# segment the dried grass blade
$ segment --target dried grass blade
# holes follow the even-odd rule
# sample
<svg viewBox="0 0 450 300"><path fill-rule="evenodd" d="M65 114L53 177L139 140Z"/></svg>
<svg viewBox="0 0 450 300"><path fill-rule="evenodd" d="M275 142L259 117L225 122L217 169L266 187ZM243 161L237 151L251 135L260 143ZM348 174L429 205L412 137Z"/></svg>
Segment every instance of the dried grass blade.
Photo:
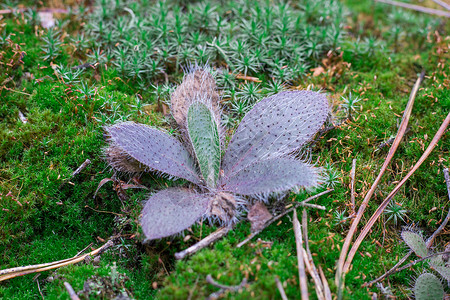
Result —
<svg viewBox="0 0 450 300"><path fill-rule="evenodd" d="M315 288L317 296L319 300L324 299L325 299L323 283L322 282L320 276L316 267L313 260L311 252L309 246L309 242L307 224L307 215L306 210L302 210L302 221L303 237L306 250L304 253L305 253L305 263L306 261L310 265L309 272L315 284Z"/></svg>
<svg viewBox="0 0 450 300"><path fill-rule="evenodd" d="M308 292L306 275L305 270L305 266L303 258L302 236L301 227L300 223L298 220L296 211L294 208L293 215L293 227L295 236L297 255L299 275L300 290L301 294L301 300L305 300L309 299Z"/></svg>
<svg viewBox="0 0 450 300"><path fill-rule="evenodd" d="M54 262L45 264L41 264L15 268L7 269L0 271L0 281L2 281L13 278L33 273L41 272L61 267L77 263L83 261L87 256L91 256L96 255L113 245L113 241L109 239L109 241L99 248L86 254L76 257L64 260Z"/></svg>
<svg viewBox="0 0 450 300"><path fill-rule="evenodd" d="M187 256L191 255L208 246L214 242L215 241L221 238L227 234L232 228L232 224L231 226L222 227L200 241L188 248L182 251L175 253L175 258L179 260L184 258Z"/></svg>
<svg viewBox="0 0 450 300"><path fill-rule="evenodd" d="M277 276L275 278L276 285L280 293L281 299L284 300L288 300L287 296L283 287L282 284Z"/></svg>
<svg viewBox="0 0 450 300"><path fill-rule="evenodd" d="M372 196L380 180L397 149L407 128L414 102L419 87L426 73L422 72L416 82L412 90L400 125L394 141L376 179L367 193L360 207L359 208L354 220L352 221L350 229L343 244L337 266L335 281L338 288L338 295L342 290L343 280L343 276L342 272L349 248L354 234L366 208L370 199Z"/></svg>
<svg viewBox="0 0 450 300"><path fill-rule="evenodd" d="M409 178L421 165L426 159L432 151L438 142L445 132L450 122L450 112L444 121L435 135L433 139L423 154L418 161L414 166L402 180L391 192L381 204L372 216L353 245L350 251L347 259L344 266L343 270L344 274L348 272L351 263L353 258L361 243L369 232L370 230L391 200L396 194L398 191Z"/></svg>
<svg viewBox="0 0 450 300"><path fill-rule="evenodd" d="M328 284L328 282L321 267L319 265L319 271L323 285L325 294L325 299L328 300L332 300L332 296L330 288Z"/></svg>

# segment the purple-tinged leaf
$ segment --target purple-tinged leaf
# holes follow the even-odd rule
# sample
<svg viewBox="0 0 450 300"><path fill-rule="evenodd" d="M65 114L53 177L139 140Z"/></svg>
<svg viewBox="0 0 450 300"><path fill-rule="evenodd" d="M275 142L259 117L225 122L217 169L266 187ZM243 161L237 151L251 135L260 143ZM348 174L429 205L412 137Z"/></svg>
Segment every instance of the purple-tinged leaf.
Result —
<svg viewBox="0 0 450 300"><path fill-rule="evenodd" d="M210 197L205 194L198 194L187 189L175 188L170 188L161 191L151 196L145 205L142 213L141 224L144 233L149 240L157 239L176 234L186 229L197 221L207 210Z"/></svg>
<svg viewBox="0 0 450 300"><path fill-rule="evenodd" d="M179 85L171 96L171 111L174 118L180 127L182 133L185 133L187 124L186 122L189 106L196 101L200 101L210 107L216 121L220 121L220 113L219 102L220 98L218 93L216 84L213 77L210 72L210 68L206 67L192 66L188 71L184 77L183 82Z"/></svg>
<svg viewBox="0 0 450 300"><path fill-rule="evenodd" d="M289 91L280 93L265 99L256 104L244 117L231 140L224 157L222 167L225 175L230 177L252 163L262 160L283 156L301 148L306 142L312 138L321 127L328 116L329 108L326 96L317 92L307 91Z"/></svg>
<svg viewBox="0 0 450 300"><path fill-rule="evenodd" d="M319 185L320 176L320 168L315 168L308 164L293 158L283 157L256 162L234 174L230 177L222 179L221 189L231 192L244 195L248 195L267 194L287 191L295 187L304 187L309 188Z"/></svg>
<svg viewBox="0 0 450 300"><path fill-rule="evenodd" d="M169 175L188 180L199 185L200 180L192 159L190 155L181 142L165 133L145 125L132 122L124 122L105 128L112 143L117 146L134 159L144 165L152 169Z"/></svg>

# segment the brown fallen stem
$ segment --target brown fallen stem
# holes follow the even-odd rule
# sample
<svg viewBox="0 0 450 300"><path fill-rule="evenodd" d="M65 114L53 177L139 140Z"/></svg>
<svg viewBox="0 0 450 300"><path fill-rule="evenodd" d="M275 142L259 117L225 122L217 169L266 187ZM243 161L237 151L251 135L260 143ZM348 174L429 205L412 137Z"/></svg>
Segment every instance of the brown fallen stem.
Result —
<svg viewBox="0 0 450 300"><path fill-rule="evenodd" d="M402 265L413 252L411 249L397 264L388 271L379 277L369 282L364 284L364 286L370 286L382 280L392 274L396 272L397 272L398 268ZM431 247L434 241L434 240L441 232L445 227L450 220L450 207L446 217L443 221L439 227L427 240L426 244L427 248ZM443 172L447 187L448 195L450 201L450 182L449 173L447 168L444 168Z"/></svg>
<svg viewBox="0 0 450 300"><path fill-rule="evenodd" d="M315 284L315 288L317 296L319 300L325 299L324 290L322 282L320 276L316 267L313 260L311 252L309 246L309 242L307 224L307 215L306 210L302 210L302 222L303 236L305 247L305 262L310 266L309 270L308 270Z"/></svg>
<svg viewBox="0 0 450 300"><path fill-rule="evenodd" d="M39 282L39 279L36 279L37 284L39 293L42 299L45 300L45 299L41 290Z"/></svg>
<svg viewBox="0 0 450 300"><path fill-rule="evenodd" d="M70 299L73 300L80 300L80 299L76 293L73 288L70 284L71 283L65 282L64 281L64 285L69 294Z"/></svg>
<svg viewBox="0 0 450 300"><path fill-rule="evenodd" d="M60 188L68 181L77 175L85 169L91 162L89 159L86 159L71 175L70 177L64 180L61 184L59 188Z"/></svg>
<svg viewBox="0 0 450 300"><path fill-rule="evenodd" d="M287 296L283 287L282 284L277 276L275 276L275 280L278 291L279 289L280 295L282 300L288 300Z"/></svg>
<svg viewBox="0 0 450 300"><path fill-rule="evenodd" d="M208 246L217 240L221 238L227 234L232 228L232 225L220 228L211 234L190 247L180 252L175 253L175 258L179 260L184 258L187 256L191 255Z"/></svg>
<svg viewBox="0 0 450 300"><path fill-rule="evenodd" d="M450 5L440 0L431 0L434 2L447 10L450 10Z"/></svg>
<svg viewBox="0 0 450 300"><path fill-rule="evenodd" d="M449 254L450 252L450 251L443 251L445 252L434 253L425 257L415 260L408 264L400 268L396 268L396 269L389 273L386 273L386 277L404 270L409 268L414 265L420 262L435 256L446 254ZM362 286L369 286L374 283L378 281L375 280L374 281L367 283L366 283Z"/></svg>
<svg viewBox="0 0 450 300"><path fill-rule="evenodd" d="M23 267L19 267L2 270L0 270L0 281L2 281L13 278L29 274L36 273L58 268L65 266L74 264L82 261L88 256L92 256L97 255L113 245L113 241L111 238L109 241L99 248L86 254L80 256L67 259L44 264L32 265Z"/></svg>
<svg viewBox="0 0 450 300"><path fill-rule="evenodd" d="M350 244L357 229L358 225L371 198L387 167L395 153L404 135L407 128L412 109L418 89L426 73L422 72L415 84L412 90L406 107L403 116L401 123L394 141L392 144L388 154L380 170L378 175L366 195L355 217L352 221L350 228L343 245L337 265L337 269L335 279L336 284L338 288L338 298L341 299L344 279L342 273L344 265L350 246Z"/></svg>
<svg viewBox="0 0 450 300"><path fill-rule="evenodd" d="M355 210L356 207L355 202L355 181L356 163L356 159L353 159L352 163L351 176L351 203L352 215L355 215L356 211Z"/></svg>
<svg viewBox="0 0 450 300"><path fill-rule="evenodd" d="M450 12L448 12L436 9L424 7L422 6L404 3L402 2L386 0L376 0L374 1L391 5L405 8L425 13L450 18Z"/></svg>
<svg viewBox="0 0 450 300"><path fill-rule="evenodd" d="M294 210L296 208L302 205L306 205L310 203L306 203L321 196L329 193L333 191L335 189L330 189L310 197L300 202L293 204L293 207L275 216L266 222L261 229L254 232L249 235L246 239L239 243L236 247L239 248L243 246L266 228L276 221L283 217Z"/></svg>
<svg viewBox="0 0 450 300"><path fill-rule="evenodd" d="M247 284L247 278L244 278L239 285L235 286L230 286L221 284L214 280L210 273L206 276L206 281L210 284L216 287L220 288L220 290L211 294L207 299L216 299L220 297L221 295L227 291L230 291L237 292Z"/></svg>
<svg viewBox="0 0 450 300"><path fill-rule="evenodd" d="M326 300L332 300L332 296L330 288L327 280L321 267L319 265L319 271L323 285L324 289L325 297Z"/></svg>
<svg viewBox="0 0 450 300"><path fill-rule="evenodd" d="M389 203L399 190L409 178L421 165L426 159L432 151L437 144L440 139L445 132L450 122L450 113L449 113L438 130L433 139L423 154L418 161L414 166L402 180L386 198L381 204L372 216L356 240L351 249L348 256L343 269L344 274L348 272L351 263L360 245L382 213Z"/></svg>
<svg viewBox="0 0 450 300"><path fill-rule="evenodd" d="M299 279L300 291L302 300L305 300L309 299L307 283L306 275L305 270L305 265L303 257L303 252L304 250L302 246L302 237L301 226L298 220L297 215L296 209L294 209L293 216L293 226L296 244L297 256L298 265Z"/></svg>
<svg viewBox="0 0 450 300"><path fill-rule="evenodd" d="M74 257L76 257L80 255L84 252L90 247L93 245L92 241L90 244L76 254Z"/></svg>

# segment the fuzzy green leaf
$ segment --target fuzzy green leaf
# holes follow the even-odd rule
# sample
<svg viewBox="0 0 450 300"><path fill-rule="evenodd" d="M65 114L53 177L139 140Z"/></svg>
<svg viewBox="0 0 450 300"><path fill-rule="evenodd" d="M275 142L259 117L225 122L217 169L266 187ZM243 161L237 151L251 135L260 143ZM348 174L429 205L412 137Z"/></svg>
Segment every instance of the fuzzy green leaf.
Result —
<svg viewBox="0 0 450 300"><path fill-rule="evenodd" d="M440 275L448 281L450 282L450 267L440 266L436 266L435 269Z"/></svg>
<svg viewBox="0 0 450 300"><path fill-rule="evenodd" d="M420 275L417 279L414 288L414 293L417 300L442 300L444 296L444 290L442 285L439 279L435 275L427 273Z"/></svg>
<svg viewBox="0 0 450 300"><path fill-rule="evenodd" d="M417 256L422 257L426 257L428 253L428 250L426 246L425 242L422 237L422 236L417 233L410 231L402 231L401 235L403 239L408 246Z"/></svg>
<svg viewBox="0 0 450 300"><path fill-rule="evenodd" d="M220 143L218 129L218 125L215 121L212 112L205 104L199 102L195 102L189 107L187 121L188 132L200 169L202 175L207 185L211 187L215 186L217 181L220 169Z"/></svg>
<svg viewBox="0 0 450 300"><path fill-rule="evenodd" d="M445 263L443 259L442 255L435 255L437 256L433 256L428 259L427 260L428 264L434 268L445 266Z"/></svg>

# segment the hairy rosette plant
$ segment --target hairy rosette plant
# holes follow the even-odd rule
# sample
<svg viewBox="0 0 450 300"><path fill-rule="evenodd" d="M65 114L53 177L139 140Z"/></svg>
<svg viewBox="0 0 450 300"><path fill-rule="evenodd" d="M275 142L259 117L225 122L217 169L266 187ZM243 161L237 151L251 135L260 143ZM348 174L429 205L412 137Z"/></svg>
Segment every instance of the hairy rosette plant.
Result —
<svg viewBox="0 0 450 300"><path fill-rule="evenodd" d="M225 133L220 125L221 113L219 102L220 98L213 78L208 69L198 67L188 72L182 83L171 96L171 112L178 125L181 135L180 140L160 130L132 122L120 123L106 128L109 145L105 152L107 161L117 170L133 173L151 171L174 178L182 178L194 184L195 188L170 188L158 192L150 196L143 209L141 224L147 239L157 239L176 234L186 229L202 217L228 224L236 221L240 212L252 197L263 201L271 195L284 193L298 187L309 188L317 186L320 181L320 169L296 158L297 151L316 134L327 118L329 110L327 98L322 94L310 91L289 91L276 94L257 103L244 117L223 153Z"/></svg>

